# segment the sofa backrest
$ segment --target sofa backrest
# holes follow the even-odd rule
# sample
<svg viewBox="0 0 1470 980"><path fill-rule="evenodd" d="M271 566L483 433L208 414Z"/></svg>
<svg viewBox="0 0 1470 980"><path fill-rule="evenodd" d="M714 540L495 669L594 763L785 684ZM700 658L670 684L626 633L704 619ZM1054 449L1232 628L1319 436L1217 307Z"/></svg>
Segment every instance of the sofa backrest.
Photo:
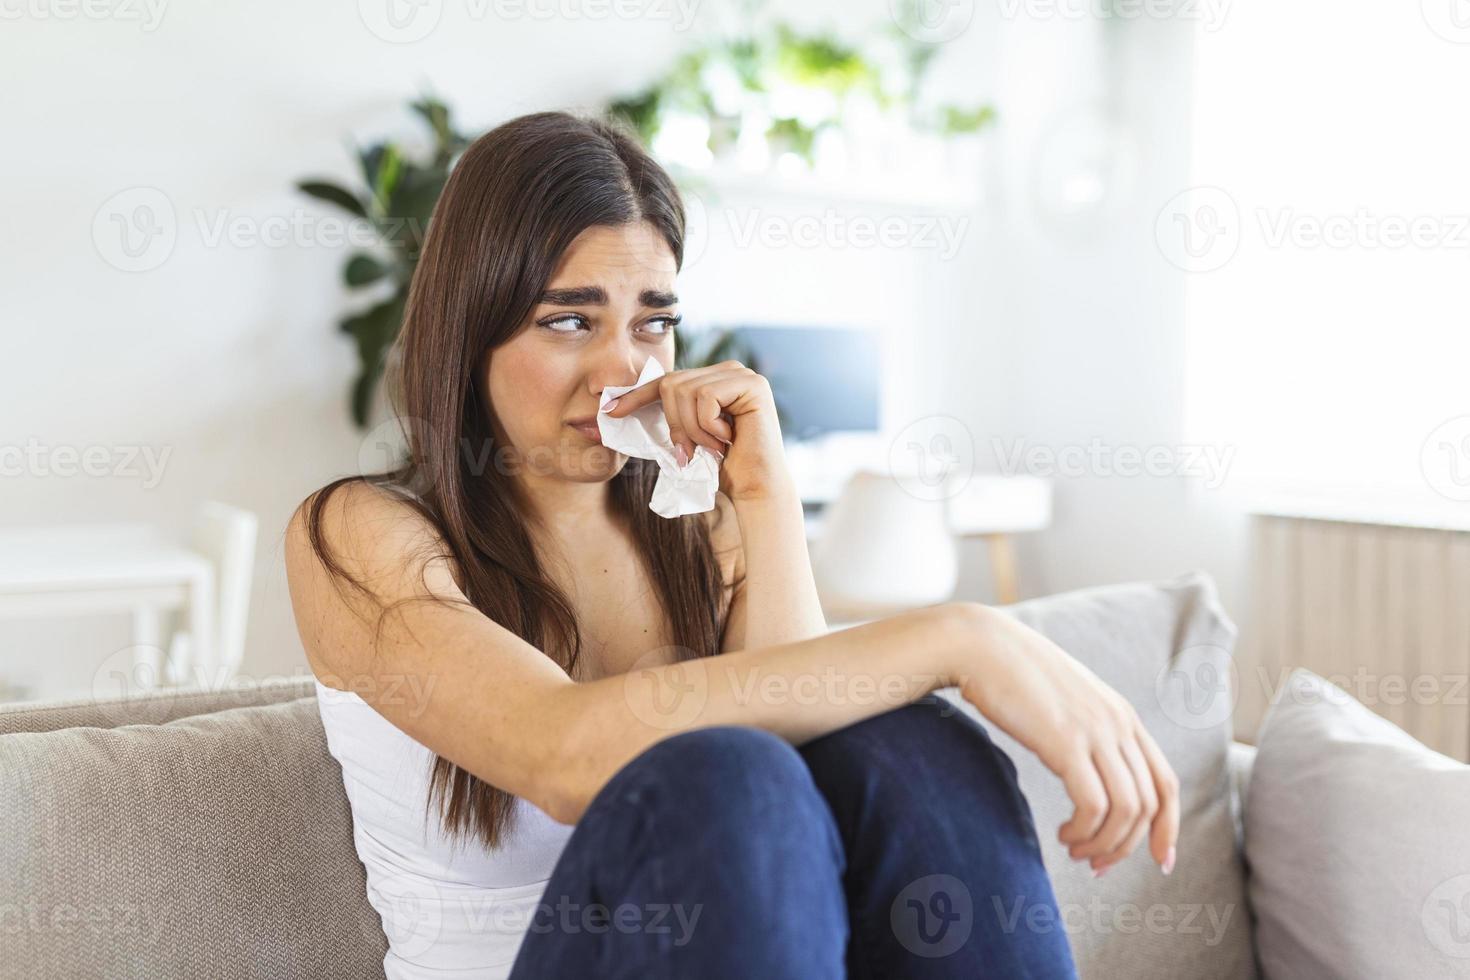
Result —
<svg viewBox="0 0 1470 980"><path fill-rule="evenodd" d="M380 977L387 946L380 919L367 901L365 876L353 844L351 818L338 765L328 752L310 679L230 692L176 692L139 698L0 710L0 860L0 927L5 935L0 977L139 978Z"/></svg>
<svg viewBox="0 0 1470 980"><path fill-rule="evenodd" d="M126 724L160 724L180 718L196 716L233 708L278 703L315 695L313 677L288 677L218 689L166 688L128 696L0 705L0 735L25 732L42 733L77 727L115 728Z"/></svg>

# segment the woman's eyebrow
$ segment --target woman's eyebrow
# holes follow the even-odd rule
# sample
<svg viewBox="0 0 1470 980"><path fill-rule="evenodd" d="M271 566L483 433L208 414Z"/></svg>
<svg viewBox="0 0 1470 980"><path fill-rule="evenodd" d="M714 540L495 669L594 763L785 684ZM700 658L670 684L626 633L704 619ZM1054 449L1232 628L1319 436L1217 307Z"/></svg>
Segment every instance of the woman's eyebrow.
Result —
<svg viewBox="0 0 1470 980"><path fill-rule="evenodd" d="M543 292L540 302L546 305L568 306L607 305L608 299L606 291L601 286L584 286L548 289ZM675 306L679 301L676 294L667 291L648 289L639 293L639 300L642 306L656 308Z"/></svg>
<svg viewBox="0 0 1470 980"><path fill-rule="evenodd" d="M549 289L545 290L541 297L541 303L549 305L571 306L592 305L607 305L607 295L600 286L585 286Z"/></svg>

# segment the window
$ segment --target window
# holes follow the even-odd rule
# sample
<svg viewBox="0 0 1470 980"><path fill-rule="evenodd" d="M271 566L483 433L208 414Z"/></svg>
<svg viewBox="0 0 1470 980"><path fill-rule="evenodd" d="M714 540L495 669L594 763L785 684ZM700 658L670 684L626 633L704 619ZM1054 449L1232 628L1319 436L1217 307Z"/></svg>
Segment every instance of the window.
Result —
<svg viewBox="0 0 1470 980"><path fill-rule="evenodd" d="M1155 232L1166 258L1187 271L1189 439L1234 447L1228 487L1259 500L1291 495L1391 502L1396 513L1470 511L1470 256L1470 132L1463 101L1470 88L1470 2L1313 2L1232 5L1223 22L1197 34L1192 120L1193 187L1162 207Z"/></svg>

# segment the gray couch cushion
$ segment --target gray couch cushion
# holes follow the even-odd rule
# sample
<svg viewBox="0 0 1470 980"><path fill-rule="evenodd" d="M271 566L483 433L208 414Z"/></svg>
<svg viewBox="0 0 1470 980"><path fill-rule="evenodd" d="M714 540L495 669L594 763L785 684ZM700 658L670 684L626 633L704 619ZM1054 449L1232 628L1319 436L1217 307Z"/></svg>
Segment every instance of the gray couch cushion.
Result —
<svg viewBox="0 0 1470 980"><path fill-rule="evenodd" d="M315 696L313 677L289 677L213 689L191 688L164 688L140 694L31 704L23 702L0 705L0 735L22 732L49 732L75 727L113 728L124 724L160 724L177 719L233 708L275 703Z"/></svg>
<svg viewBox="0 0 1470 980"><path fill-rule="evenodd" d="M1238 848L1244 855L1244 820L1246 800L1248 796L1250 778L1257 752L1255 746L1234 741L1230 746L1227 760L1231 785L1232 811Z"/></svg>
<svg viewBox="0 0 1470 980"><path fill-rule="evenodd" d="M1246 852L1252 869L1250 893L1257 918L1257 941L1263 967L1272 978L1411 977L1420 980L1470 976L1470 845L1464 832L1470 824L1470 767L1430 750L1326 680L1300 668L1292 673L1263 720L1247 803Z"/></svg>
<svg viewBox="0 0 1470 980"><path fill-rule="evenodd" d="M2 977L131 978L380 978L387 940L367 899L364 873L353 848L351 822L339 768L328 753L314 697L265 706L237 708L160 724L0 735L0 909L17 920L4 922Z"/></svg>
<svg viewBox="0 0 1470 980"><path fill-rule="evenodd" d="M1247 978L1256 976L1244 872L1230 807L1229 752L1234 691L1228 685L1236 628L1218 603L1212 580L1199 572L1172 581L1099 587L1027 601L1003 609L1047 636L1132 702L1180 778L1183 798L1177 862L1172 875L1164 877L1143 846L1100 878L1092 878L1088 864L1071 860L1056 833L1074 809L1060 781L1030 752L987 722L987 728L1016 763L1023 789L1031 805L1046 862L1081 976L1088 979L1173 980L1188 978Z"/></svg>

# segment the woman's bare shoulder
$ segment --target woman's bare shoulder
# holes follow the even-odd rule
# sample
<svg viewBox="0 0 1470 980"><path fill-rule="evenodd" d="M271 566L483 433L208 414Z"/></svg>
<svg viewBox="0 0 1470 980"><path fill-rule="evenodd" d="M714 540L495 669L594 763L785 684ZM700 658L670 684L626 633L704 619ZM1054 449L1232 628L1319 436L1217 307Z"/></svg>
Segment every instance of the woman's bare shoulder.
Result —
<svg viewBox="0 0 1470 980"><path fill-rule="evenodd" d="M441 540L433 524L404 496L363 480L353 480L336 486L323 498L327 488L314 492L298 506L288 525L286 535L288 553L311 544L309 519L316 523L316 537L325 544L339 561L370 565L385 560L397 564L415 552L435 546Z"/></svg>
<svg viewBox="0 0 1470 980"><path fill-rule="evenodd" d="M404 497L359 479L313 493L295 509L286 530L284 548L288 586L296 619L313 668L342 666L328 657L316 657L323 636L334 634L347 620L374 622L383 609L400 599L427 594L455 600L463 597L452 563L445 558L442 540L432 523Z"/></svg>

